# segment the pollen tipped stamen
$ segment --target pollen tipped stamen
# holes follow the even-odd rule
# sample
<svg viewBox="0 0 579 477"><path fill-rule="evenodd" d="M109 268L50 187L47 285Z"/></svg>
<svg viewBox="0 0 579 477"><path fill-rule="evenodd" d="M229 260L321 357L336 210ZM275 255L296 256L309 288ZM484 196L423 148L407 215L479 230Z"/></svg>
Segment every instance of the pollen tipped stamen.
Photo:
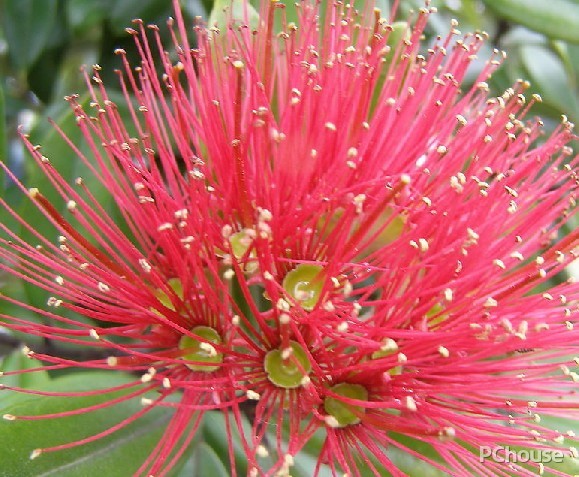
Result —
<svg viewBox="0 0 579 477"><path fill-rule="evenodd" d="M85 250L108 268L121 276L126 274L126 271L121 268L106 255L88 241L66 220L46 198L42 195L38 189L32 188L29 192L31 199L38 203L45 212L71 237Z"/></svg>
<svg viewBox="0 0 579 477"><path fill-rule="evenodd" d="M34 449L31 453L29 457L30 460L33 460L37 458L43 453L43 449L41 449L37 448L39 449Z"/></svg>
<svg viewBox="0 0 579 477"><path fill-rule="evenodd" d="M250 4L244 0L227 1L228 26L185 25L179 0L173 0L178 29L168 20L172 45L164 45L159 29L137 20L131 30L141 59L136 69L119 49L125 72L118 72L124 104L111 102L98 69L86 72L90 107L77 95L68 97L83 145L67 137L68 126L55 130L88 175L74 186L36 146L26 143L52 190L49 196L30 189L33 204L62 234L55 245L44 229L0 199L11 219L0 225L0 270L49 292L48 311L9 297L8 308L22 307L22 317L0 316L7 330L37 336L37 353L24 349L25 357L43 362L5 373L4 393L87 398L85 404L106 407L132 396L146 411L170 411L162 437L134 474L169 475L199 439L199 429L222 417L231 473L266 474L289 475L297 451L306 450L311 437L325 439L311 473L403 472L388 451L395 448L441 470L475 474L485 468L500 474L514 471L499 461L482 464L472 450L483 444L562 445L564 434L548 429L548 417L574 417L578 376L568 355L576 339L577 286L560 278L577 255L578 231L566 232L576 208L577 156L567 144L574 138L567 120L551 134L541 137L541 127L523 119L532 104L520 94L529 86L521 81L497 98L489 98L489 77L502 61L499 50L480 69L471 89L468 74L486 34L460 35L453 20L451 32L424 45L430 1L404 21L396 21L397 0L387 21L370 1L359 12L353 2L298 1L296 24L281 21L283 31L276 35L278 0L264 0L259 24L250 23ZM45 394L8 385L33 374L49 371L52 379L79 368L132 377L128 387L76 393ZM119 427L73 443L32 451L31 458L95 441L145 415L139 413ZM19 422L91 411L92 407L43 416L21 416L13 405L2 418L17 431ZM432 445L444 459L432 462L407 440ZM15 173L7 176L24 191ZM198 35L193 45L186 38L193 31Z"/></svg>

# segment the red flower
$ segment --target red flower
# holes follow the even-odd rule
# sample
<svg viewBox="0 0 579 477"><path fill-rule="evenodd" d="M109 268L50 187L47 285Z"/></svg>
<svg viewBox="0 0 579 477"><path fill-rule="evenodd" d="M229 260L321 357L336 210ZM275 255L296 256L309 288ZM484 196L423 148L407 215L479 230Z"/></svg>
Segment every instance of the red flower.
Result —
<svg viewBox="0 0 579 477"><path fill-rule="evenodd" d="M579 291L573 280L552 285L577 254L578 231L561 238L559 230L574 211L578 162L567 145L574 137L566 120L548 137L542 137L539 121L528 121L524 81L497 98L489 98L486 81L502 58L490 58L473 87L462 92L464 75L485 39L480 34L461 36L454 30L426 52L420 40L431 9L420 9L412 27L390 23L369 7L361 14L342 4L331 6L321 22L317 6L300 2L300 21L274 32L274 19L285 17L276 2L265 2L256 31L237 21L223 31L196 25L197 47L191 48L178 4L175 0L174 53L164 52L155 26L148 35L140 21L132 31L143 62L134 70L119 50L126 69L120 79L132 120L125 123L101 82L97 67L89 83L94 111L87 111L74 96L68 98L91 154L86 155L65 137L72 150L109 192L122 216L120 223L108 215L81 178L71 186L35 145L26 145L67 206L66 217L42 191L30 189L30 198L61 233L57 245L13 212L34 243L3 227L1 268L53 294L46 310L19 303L48 319L40 326L18 317L2 316L7 328L100 351L102 355L88 361L36 353L49 369L100 368L139 374L127 394L98 408L157 391L157 399L145 398L143 412L99 435L33 452L33 456L102 438L157 407L176 409L160 443L136 474L162 476L186 452L206 410L220 410L226 417L233 475L233 434L241 433L250 475L285 473L316 431L325 435L317 471L326 463L334 474L360 475L361 467L403 475L390 453L395 447L457 476L529 474L522 466L479 460L479 446L512 445L553 450L575 436L541 426L540 415L577 419L576 373L571 371L578 338L574 323L578 309ZM243 430L246 403L255 402L251 433ZM419 449L426 444L439 453L440 461L422 455ZM262 468L259 456L274 455L274 468ZM58 313L64 307L83 319ZM36 392L8 386L16 392Z"/></svg>

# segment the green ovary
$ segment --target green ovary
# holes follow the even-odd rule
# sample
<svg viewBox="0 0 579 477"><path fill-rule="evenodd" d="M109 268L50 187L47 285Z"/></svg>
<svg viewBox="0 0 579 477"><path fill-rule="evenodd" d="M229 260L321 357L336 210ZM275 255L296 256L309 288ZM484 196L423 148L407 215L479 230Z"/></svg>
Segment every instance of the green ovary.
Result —
<svg viewBox="0 0 579 477"><path fill-rule="evenodd" d="M339 399L331 397L326 397L324 401L324 410L337 421L339 427L345 427L351 425L358 424L361 420L359 416L365 412L365 407L349 404ZM346 383L340 383L329 389L334 393L344 397L363 401L367 401L368 397L368 391L362 385Z"/></svg>
<svg viewBox="0 0 579 477"><path fill-rule="evenodd" d="M200 340L190 336L182 336L179 342L179 349L188 351L182 357L182 359L195 362L200 364L189 363L185 363L187 367L195 371L210 372L218 370L223 360L223 353L218 352L210 343L213 343L218 345L222 343L221 337L214 328L203 326L196 326L190 332L206 341Z"/></svg>
<svg viewBox="0 0 579 477"><path fill-rule="evenodd" d="M241 260L246 254L253 240L244 230L231 235L229 239L234 257ZM243 271L247 273L251 273L257 270L258 265L255 259L256 255L255 250L252 250L249 254L248 262L243 266Z"/></svg>
<svg viewBox="0 0 579 477"><path fill-rule="evenodd" d="M323 270L322 266L303 264L286 274L282 284L287 293L297 301L306 310L312 310L320 300L322 291L324 284L324 280L321 274Z"/></svg>
<svg viewBox="0 0 579 477"><path fill-rule="evenodd" d="M165 307L173 311L176 309L174 304L168 294L162 290L158 289L155 294L160 303ZM177 297L178 297L182 300L184 296L183 288L181 280L177 278L172 278L167 281L169 286L173 291ZM158 311L152 308L152 311L161 316L164 316Z"/></svg>
<svg viewBox="0 0 579 477"><path fill-rule="evenodd" d="M311 364L303 347L298 343L290 340L291 354L284 359L283 350L277 349L269 351L266 355L264 361L264 367L270 381L276 386L287 389L298 388L302 383L304 378L311 370Z"/></svg>

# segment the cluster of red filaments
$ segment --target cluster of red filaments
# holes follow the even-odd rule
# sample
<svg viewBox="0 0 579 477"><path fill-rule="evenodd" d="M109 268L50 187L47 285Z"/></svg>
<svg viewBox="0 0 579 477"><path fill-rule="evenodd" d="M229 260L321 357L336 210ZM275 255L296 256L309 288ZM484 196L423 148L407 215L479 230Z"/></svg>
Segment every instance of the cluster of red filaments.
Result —
<svg viewBox="0 0 579 477"><path fill-rule="evenodd" d="M119 75L131 124L104 88L96 66L88 82L93 100L87 108L74 96L68 98L90 154L63 137L98 182L105 185L122 215L123 228L108 215L83 177L70 184L35 145L28 148L67 207L63 213L42 190L30 189L29 196L61 233L56 244L14 213L35 244L6 229L0 255L17 276L51 292L47 310L24 305L47 318L41 326L16 317L2 316L8 328L104 352L88 362L26 351L48 364L45 369L104 368L137 375L124 395L98 407L142 397L144 412L99 435L33 452L34 456L100 439L154 408L165 406L175 414L158 446L137 473L161 477L187 449L205 411L218 410L226 417L229 442L240 433L251 475L288 475L303 446L321 429L325 435L316 473L326 464L334 474L359 475L361 467L401 475L388 450L399 448L457 476L502 472L503 463L481 462L472 449L496 443L556 449L575 435L541 427L540 415L577 418L577 374L573 371L579 292L572 279L537 293L535 288L559 276L576 256L579 234L576 230L558 240L558 232L575 208L577 161L567 143L574 137L566 120L537 146L541 125L524 119L533 101L526 103L523 81L499 97L489 98L487 80L501 60L498 52L486 63L471 89L460 91L467 69L483 44L484 34L460 36L453 23L451 33L424 52L420 40L432 7L413 13L414 27L384 19L378 10L357 11L341 2L330 2L321 22L317 5L298 3L299 23L287 23L280 4L265 1L256 30L248 25L250 12L227 28L196 26L196 48L189 46L186 27L176 1L176 21L169 22L176 51L164 52L157 27L146 28L140 21L132 30L143 63L134 69L120 50L125 71ZM441 462L424 456L395 436L404 435L432 446L441 455ZM250 432L243 432L247 409L251 409ZM260 462L266 454L275 457L269 469ZM36 419L44 416L10 416L6 419ZM78 321L63 309L88 317ZM515 465L510 471L524 475L527 471Z"/></svg>

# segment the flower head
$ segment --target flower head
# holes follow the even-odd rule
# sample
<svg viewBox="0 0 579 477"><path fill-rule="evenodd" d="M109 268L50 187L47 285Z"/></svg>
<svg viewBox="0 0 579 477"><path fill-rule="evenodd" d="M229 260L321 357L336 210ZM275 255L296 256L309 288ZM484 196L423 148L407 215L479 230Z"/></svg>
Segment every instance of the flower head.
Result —
<svg viewBox="0 0 579 477"><path fill-rule="evenodd" d="M558 232L576 206L577 163L568 144L574 138L571 124L565 119L550 136L541 136L540 122L525 119L529 108L522 80L499 97L490 97L486 80L503 59L499 53L488 60L473 87L463 91L465 74L485 39L483 34L461 35L454 29L427 50L420 40L432 7L421 8L408 23L394 21L368 5L362 13L340 2L330 5L322 18L315 2L299 2L299 23L287 23L280 3L264 2L255 29L249 25L249 7L226 27L195 25L195 49L175 0L175 19L168 22L175 42L170 53L161 43L157 28L137 22L133 34L142 62L134 68L119 49L125 70L119 76L131 121L125 119L101 82L97 66L88 82L92 102L85 107L76 95L68 98L89 153L62 136L97 181L106 187L119 213L113 220L82 177L70 184L35 145L25 142L59 196L51 200L42 190L30 189L27 195L59 232L58 242L41 235L2 200L27 233L20 235L2 225L1 268L51 293L46 309L19 303L44 317L42 325L14 316L2 316L7 328L100 352L89 361L36 352L48 369L85 368L114 369L134 376L125 394L98 407L143 396L143 412L98 435L34 451L34 456L100 439L156 408L165 407L173 416L157 446L135 474L163 476L188 449L205 412L213 410L225 415L232 470L236 474L232 436L240 434L249 475L285 475L307 442L321 433L323 439L316 474L325 465L335 474L360 475L360 467L402 475L390 451L398 448L453 475L505 474L506 463L479 463L478 446L501 444L553 449L574 435L542 426L540 416L577 418L576 373L571 371L577 346L578 286L571 280L553 284L577 254L578 232L563 236ZM426 443L441 457L434 460L417 450ZM517 464L508 470L522 476L529 472ZM273 464L266 468L259 458L270 453ZM31 391L6 385L17 393Z"/></svg>

